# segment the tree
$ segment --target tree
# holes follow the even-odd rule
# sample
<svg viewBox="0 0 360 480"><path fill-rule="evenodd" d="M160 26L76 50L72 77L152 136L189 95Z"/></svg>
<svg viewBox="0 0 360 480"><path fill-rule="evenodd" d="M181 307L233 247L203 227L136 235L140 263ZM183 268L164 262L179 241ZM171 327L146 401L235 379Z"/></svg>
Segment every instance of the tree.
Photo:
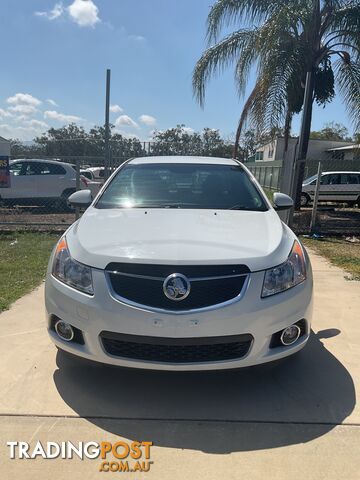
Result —
<svg viewBox="0 0 360 480"><path fill-rule="evenodd" d="M222 139L218 130L207 128L204 129L201 134L193 131L183 125L177 125L176 127L163 131L156 131L153 136L154 143L152 145L151 154L156 155L197 155L210 156L231 157L232 151L232 145Z"/></svg>
<svg viewBox="0 0 360 480"><path fill-rule="evenodd" d="M351 142L353 141L351 137L349 137L348 130L345 126L339 123L331 122L326 124L322 130L318 131L311 131L310 138L314 139L318 139L338 141L344 141Z"/></svg>
<svg viewBox="0 0 360 480"><path fill-rule="evenodd" d="M313 101L323 105L335 96L335 82L344 99L349 114L356 128L360 126L360 0L217 0L211 9L208 18L207 38L209 46L197 63L193 75L193 86L196 97L200 104L204 104L206 86L211 77L231 64L235 65L235 79L240 96L244 94L251 72L255 67L257 74L255 84L244 105L237 130L236 147L238 146L244 125L248 122L258 130L267 130L284 125L286 139L290 134L292 116L303 108L305 82L309 72L311 81L309 85L310 100L305 113L304 139L302 152L306 157L310 132ZM223 27L230 28L235 24L243 26L219 41L220 33Z"/></svg>
<svg viewBox="0 0 360 480"><path fill-rule="evenodd" d="M84 128L73 123L57 129L51 128L44 134L40 137L36 137L34 140L35 144L42 147L43 155L47 156L72 159L71 158L85 155L87 138L87 134Z"/></svg>
<svg viewBox="0 0 360 480"><path fill-rule="evenodd" d="M95 126L87 133L85 129L74 124L69 125L58 129L52 128L43 135L34 139L35 144L43 148L43 155L62 158L63 159L73 159L77 157L85 157L99 161L102 163L105 155L105 128L102 126ZM132 156L141 156L144 152L141 143L138 139L134 138L128 139L117 133L113 133L114 125L110 125L111 130L110 141L111 153L118 163Z"/></svg>
<svg viewBox="0 0 360 480"><path fill-rule="evenodd" d="M240 145L240 150L243 154L239 156L242 161L247 161L248 158L254 155L258 146L258 143L255 132L252 130L247 130L244 134L242 138L242 141Z"/></svg>

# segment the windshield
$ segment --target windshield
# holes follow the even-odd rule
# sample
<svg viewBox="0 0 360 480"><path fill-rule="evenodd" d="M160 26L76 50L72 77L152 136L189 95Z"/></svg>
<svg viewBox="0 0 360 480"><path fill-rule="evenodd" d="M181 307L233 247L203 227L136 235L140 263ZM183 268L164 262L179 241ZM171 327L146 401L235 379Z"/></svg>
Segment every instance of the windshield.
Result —
<svg viewBox="0 0 360 480"><path fill-rule="evenodd" d="M304 186L306 184L308 184L317 179L317 175L314 175L304 180L303 182Z"/></svg>
<svg viewBox="0 0 360 480"><path fill-rule="evenodd" d="M95 206L102 209L117 208L147 208L224 209L266 211L268 207L262 196L248 175L241 166L233 165L185 164L155 164L129 164L122 168L113 179Z"/></svg>

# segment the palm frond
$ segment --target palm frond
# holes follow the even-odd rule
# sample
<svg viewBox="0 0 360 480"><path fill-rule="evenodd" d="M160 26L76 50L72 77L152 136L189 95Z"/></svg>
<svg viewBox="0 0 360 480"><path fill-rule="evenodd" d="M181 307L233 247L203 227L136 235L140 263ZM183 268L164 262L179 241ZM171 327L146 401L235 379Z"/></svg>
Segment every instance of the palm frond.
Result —
<svg viewBox="0 0 360 480"><path fill-rule="evenodd" d="M244 19L247 19L248 24L251 24L266 18L280 6L287 2L284 0L275 0L271 1L267 0L217 0L215 4L211 7L207 22L207 37L209 42L216 40L221 29L225 26L235 25L242 21L244 24Z"/></svg>
<svg viewBox="0 0 360 480"><path fill-rule="evenodd" d="M360 1L356 1L346 7L336 10L332 15L331 21L324 32L324 42L329 43L334 39L338 42L349 43L353 44L358 47L360 47Z"/></svg>
<svg viewBox="0 0 360 480"><path fill-rule="evenodd" d="M257 54L255 49L257 38L257 30L240 30L230 35L216 45L207 49L198 61L193 72L193 89L195 96L202 106L204 102L206 83L214 73L221 71L241 57L244 51L248 56L251 51L253 56L249 61L255 61Z"/></svg>
<svg viewBox="0 0 360 480"><path fill-rule="evenodd" d="M342 58L335 63L335 70L336 80L339 87L339 90L343 97L348 114L352 120L356 131L360 130L360 64L350 61L346 58Z"/></svg>

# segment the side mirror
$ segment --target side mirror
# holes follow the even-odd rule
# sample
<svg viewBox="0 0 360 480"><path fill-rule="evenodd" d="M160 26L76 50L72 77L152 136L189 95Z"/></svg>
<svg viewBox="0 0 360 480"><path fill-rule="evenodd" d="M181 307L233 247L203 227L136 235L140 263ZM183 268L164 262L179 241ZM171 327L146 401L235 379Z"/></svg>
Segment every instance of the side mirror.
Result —
<svg viewBox="0 0 360 480"><path fill-rule="evenodd" d="M93 200L91 191L87 189L85 190L80 190L74 193L68 197L68 201L71 206L76 207L82 208L86 208L90 206Z"/></svg>
<svg viewBox="0 0 360 480"><path fill-rule="evenodd" d="M294 203L292 199L292 198L285 194L281 193L274 193L273 197L273 201L275 210L279 211L282 210L287 210L293 207Z"/></svg>

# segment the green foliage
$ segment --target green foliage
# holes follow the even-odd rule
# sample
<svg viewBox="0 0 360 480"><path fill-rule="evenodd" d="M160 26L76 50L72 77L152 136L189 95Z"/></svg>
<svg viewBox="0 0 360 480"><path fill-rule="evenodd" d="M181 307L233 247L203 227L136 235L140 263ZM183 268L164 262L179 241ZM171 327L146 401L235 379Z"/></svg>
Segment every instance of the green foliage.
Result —
<svg viewBox="0 0 360 480"><path fill-rule="evenodd" d="M336 141L346 141L350 142L354 140L350 136L349 138L348 130L345 126L339 123L331 122L326 124L322 130L318 131L312 131L310 137L313 139L331 140Z"/></svg>
<svg viewBox="0 0 360 480"><path fill-rule="evenodd" d="M335 83L341 93L356 128L360 126L360 0L287 0L217 0L211 9L208 18L208 36L209 46L197 63L193 75L193 87L196 98L203 106L207 83L216 74L233 64L235 71L235 79L239 94L243 95L247 87L250 71L255 68L257 73L256 84L244 106L239 125L238 138L246 122L258 130L268 131L284 123L286 117L290 126L292 114L300 112L303 102L306 73L312 70L315 74L314 99L318 104L323 105L332 100L335 94ZM228 31L235 26L236 30L222 39L218 39L224 27Z"/></svg>
<svg viewBox="0 0 360 480"><path fill-rule="evenodd" d="M31 144L23 144L17 140L11 140L11 149L12 157L20 157L35 158L38 156L65 159L74 161L78 157L90 157L97 158L101 161L104 157L105 153L105 129L102 125L94 127L87 133L83 127L74 124L70 124L61 128L51 128L45 133L39 137L36 137ZM120 158L128 158L132 156L139 156L144 154L144 150L141 142L136 138L126 138L119 134L113 132L114 126L111 125L110 145L113 157Z"/></svg>
<svg viewBox="0 0 360 480"><path fill-rule="evenodd" d="M185 125L177 125L176 127L163 131L156 131L153 136L153 142L150 154L157 155L195 155L219 157L231 157L233 149L232 145L222 139L218 130L206 128L200 133L195 132L185 127Z"/></svg>

